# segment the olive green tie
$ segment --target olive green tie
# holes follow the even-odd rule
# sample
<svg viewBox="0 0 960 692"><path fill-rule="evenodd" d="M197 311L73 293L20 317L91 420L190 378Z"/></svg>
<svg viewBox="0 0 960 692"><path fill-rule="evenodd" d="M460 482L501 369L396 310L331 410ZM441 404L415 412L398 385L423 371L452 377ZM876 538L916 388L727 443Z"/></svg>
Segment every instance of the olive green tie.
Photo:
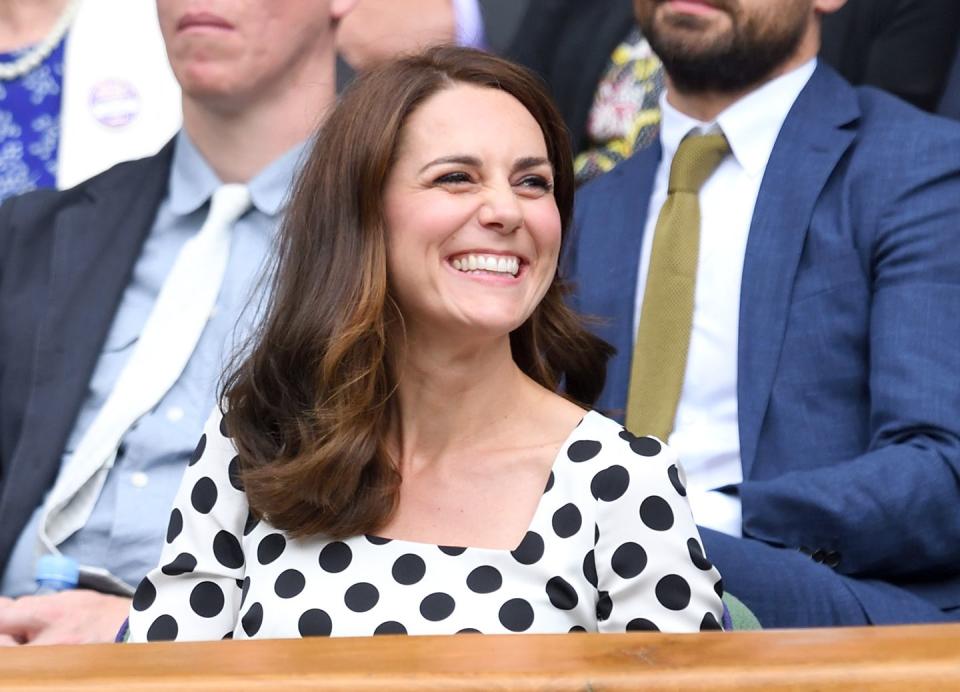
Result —
<svg viewBox="0 0 960 692"><path fill-rule="evenodd" d="M637 435L654 435L666 441L672 430L683 383L691 334L700 234L699 190L730 150L723 134L689 135L680 144L671 165L667 195L656 224L639 325L633 353L626 418L626 428Z"/></svg>

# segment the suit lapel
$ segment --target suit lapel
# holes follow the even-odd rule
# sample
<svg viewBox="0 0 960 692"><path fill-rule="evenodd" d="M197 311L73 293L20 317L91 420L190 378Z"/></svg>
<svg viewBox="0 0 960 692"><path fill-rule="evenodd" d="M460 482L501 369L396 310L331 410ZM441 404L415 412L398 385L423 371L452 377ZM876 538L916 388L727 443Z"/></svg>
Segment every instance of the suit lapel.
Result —
<svg viewBox="0 0 960 692"><path fill-rule="evenodd" d="M785 333L795 276L814 209L824 187L855 136L855 130L844 128L860 116L855 91L828 68L820 65L796 101L781 130L764 175L754 213L745 254L740 305L738 371L738 398L741 456L744 478L748 478L754 462L761 428L774 380Z"/></svg>
<svg viewBox="0 0 960 692"><path fill-rule="evenodd" d="M89 381L115 313L165 190L172 147L168 145L158 156L125 166L120 175L109 172L70 193L77 197L64 203L54 222L49 289L45 303L37 304L43 315L38 330L32 382L19 442L10 465L10 477L5 479L0 522L22 526L41 500L58 472L64 447L88 389ZM0 545L0 557L7 555L11 545Z"/></svg>

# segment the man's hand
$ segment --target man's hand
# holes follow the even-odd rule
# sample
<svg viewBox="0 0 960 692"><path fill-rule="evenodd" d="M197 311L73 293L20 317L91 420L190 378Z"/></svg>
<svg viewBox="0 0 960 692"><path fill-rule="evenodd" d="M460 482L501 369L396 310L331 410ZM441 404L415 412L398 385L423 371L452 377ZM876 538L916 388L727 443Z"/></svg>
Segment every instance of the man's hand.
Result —
<svg viewBox="0 0 960 692"><path fill-rule="evenodd" d="M402 53L414 52L436 43L452 43L455 39L455 18L451 0L361 0L354 9L341 20L337 33L338 49L349 64L356 70L366 69Z"/></svg>
<svg viewBox="0 0 960 692"><path fill-rule="evenodd" d="M130 608L130 599L81 589L43 595L21 597L16 599L0 598L0 646L10 646L24 644L71 644L112 642Z"/></svg>

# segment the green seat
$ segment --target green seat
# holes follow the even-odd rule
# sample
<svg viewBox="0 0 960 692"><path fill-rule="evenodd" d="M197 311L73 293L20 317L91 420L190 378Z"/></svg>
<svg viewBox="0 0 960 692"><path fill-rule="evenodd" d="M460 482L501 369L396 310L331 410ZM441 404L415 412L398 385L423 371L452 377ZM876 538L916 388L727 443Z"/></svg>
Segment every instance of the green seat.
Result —
<svg viewBox="0 0 960 692"><path fill-rule="evenodd" d="M730 616L734 631L760 630L762 627L758 619L753 613L745 604L735 597L728 593L724 593L722 597L723 602Z"/></svg>

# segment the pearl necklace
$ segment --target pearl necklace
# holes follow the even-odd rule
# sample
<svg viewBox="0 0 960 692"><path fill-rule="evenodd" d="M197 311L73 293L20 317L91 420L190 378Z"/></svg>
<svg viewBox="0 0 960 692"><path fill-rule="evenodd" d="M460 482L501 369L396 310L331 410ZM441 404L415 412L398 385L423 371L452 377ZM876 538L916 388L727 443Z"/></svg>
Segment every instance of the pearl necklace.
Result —
<svg viewBox="0 0 960 692"><path fill-rule="evenodd" d="M50 55L66 33L72 22L79 7L80 0L70 0L50 32L45 38L14 61L0 63L0 80L11 81L27 74L36 68Z"/></svg>

